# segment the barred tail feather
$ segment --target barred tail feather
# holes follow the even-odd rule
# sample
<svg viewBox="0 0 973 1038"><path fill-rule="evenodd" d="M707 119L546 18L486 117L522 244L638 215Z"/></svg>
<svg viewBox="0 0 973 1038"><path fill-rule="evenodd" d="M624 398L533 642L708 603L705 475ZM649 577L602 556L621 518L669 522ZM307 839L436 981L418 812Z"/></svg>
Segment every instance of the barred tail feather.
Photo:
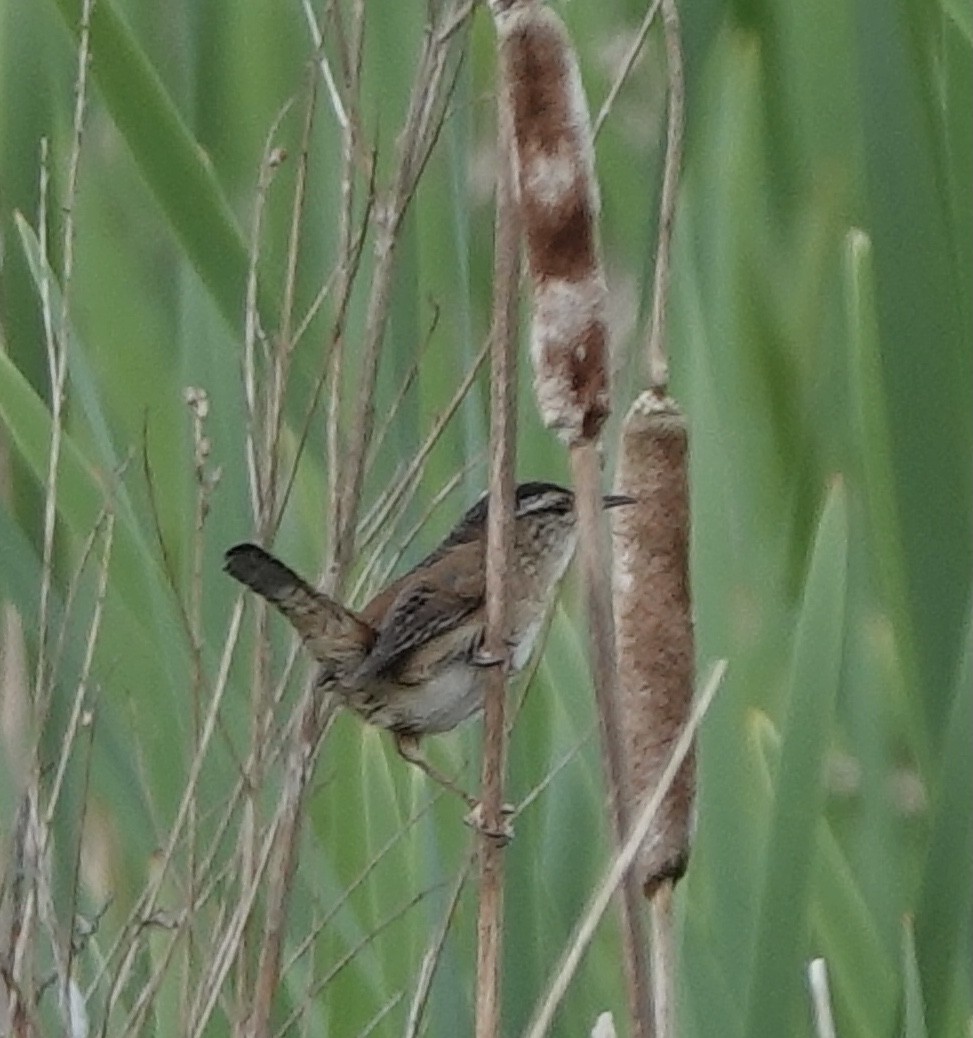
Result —
<svg viewBox="0 0 973 1038"><path fill-rule="evenodd" d="M273 604L296 630L310 653L322 664L342 663L346 666L358 666L375 637L375 631L351 610L315 589L273 555L253 544L240 544L226 551L224 568L228 574Z"/></svg>

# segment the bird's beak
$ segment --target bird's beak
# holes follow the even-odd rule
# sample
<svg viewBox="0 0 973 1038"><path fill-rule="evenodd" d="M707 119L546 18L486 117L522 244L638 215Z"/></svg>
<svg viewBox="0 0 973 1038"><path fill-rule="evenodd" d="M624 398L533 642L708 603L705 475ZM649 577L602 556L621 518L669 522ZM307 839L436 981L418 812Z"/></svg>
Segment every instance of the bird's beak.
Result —
<svg viewBox="0 0 973 1038"><path fill-rule="evenodd" d="M637 503L636 499L625 495L610 494L603 497L603 504L605 509L609 509L626 505L632 505Z"/></svg>

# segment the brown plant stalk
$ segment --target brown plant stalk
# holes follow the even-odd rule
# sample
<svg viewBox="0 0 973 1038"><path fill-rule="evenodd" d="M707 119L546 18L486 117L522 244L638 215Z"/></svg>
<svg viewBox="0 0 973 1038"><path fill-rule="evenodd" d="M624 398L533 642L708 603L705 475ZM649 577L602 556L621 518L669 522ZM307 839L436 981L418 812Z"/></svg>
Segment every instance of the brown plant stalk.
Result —
<svg viewBox="0 0 973 1038"><path fill-rule="evenodd" d="M486 568L487 627L485 651L500 659L506 658L509 628L508 587L509 562L513 549L513 511L516 429L517 292L520 272L517 217L514 198L510 123L502 106L498 112L499 140L491 343L490 499L488 513ZM503 926L503 843L489 834L502 832L503 781L506 752L505 706L507 667L506 663L491 672L485 697L481 811L483 823L479 849L479 907L477 923L476 1002L476 1038L494 1038L501 1033L500 992Z"/></svg>
<svg viewBox="0 0 973 1038"><path fill-rule="evenodd" d="M657 790L671 747L687 726L693 699L695 672L694 636L689 576L690 511L688 477L689 441L686 418L678 403L668 395L669 371L667 325L671 248L682 154L684 94L679 18L675 0L661 0L668 73L668 118L651 315L646 342L646 358L650 388L633 403L622 428L618 489L641 502L639 507L613 517L615 560L615 611L618 636L620 703L627 740L629 795L634 808ZM675 1035L676 947L673 888L687 868L695 803L695 757L692 745L639 849L634 874L650 902L653 1022L656 1038Z"/></svg>
<svg viewBox="0 0 973 1038"><path fill-rule="evenodd" d="M374 426L376 381L390 304L395 260L402 222L443 121L453 82L448 74L454 42L439 40L435 30L425 36L404 125L397 139L397 162L390 182L368 209L375 221L374 262L363 335L360 370L350 436L344 449L338 454L343 326L337 326L331 356L332 397L329 418L329 444L336 470L332 484L332 557L327 579L329 592L341 590L352 562L364 471ZM269 1034L271 1006L281 975L282 957L304 814L317 752L336 709L332 699L311 688L298 705L294 739L288 758L268 876L263 935L246 1032L255 1038ZM352 172L359 137L356 117L347 119L345 201L350 215ZM352 40L345 67L355 70L352 79L356 85L360 47ZM339 281L339 308L342 318L351 283L351 272ZM346 227L344 255L351 251L353 240ZM343 110L354 111L358 105L352 98Z"/></svg>
<svg viewBox="0 0 973 1038"><path fill-rule="evenodd" d="M490 0L498 35L501 104L509 113L514 136L517 188L533 298L531 344L535 392L542 419L569 445L578 517L580 552L590 625L592 673L601 732L612 826L618 846L627 831L624 751L616 709L616 664L608 562L604 534L597 439L609 411L607 288L602 266L598 228L600 204L588 107L573 46L560 18L535 0ZM649 1035L647 974L637 892L628 881L622 885L621 910L625 968L634 1034Z"/></svg>

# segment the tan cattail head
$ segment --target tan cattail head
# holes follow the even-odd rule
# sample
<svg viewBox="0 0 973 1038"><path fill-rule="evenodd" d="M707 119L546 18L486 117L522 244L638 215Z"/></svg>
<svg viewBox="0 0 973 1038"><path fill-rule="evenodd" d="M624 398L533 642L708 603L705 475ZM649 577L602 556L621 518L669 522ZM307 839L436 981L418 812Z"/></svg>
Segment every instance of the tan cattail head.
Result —
<svg viewBox="0 0 973 1038"><path fill-rule="evenodd" d="M694 687L694 639L688 569L690 519L687 472L688 442L686 418L674 400L646 392L636 400L625 419L617 483L621 492L638 500L639 505L613 513L615 606L622 726L627 734L632 806L642 803L655 788L675 742L689 717ZM688 861L695 795L694 758L690 755L677 775L637 860L637 874L648 896L662 880L680 878Z"/></svg>

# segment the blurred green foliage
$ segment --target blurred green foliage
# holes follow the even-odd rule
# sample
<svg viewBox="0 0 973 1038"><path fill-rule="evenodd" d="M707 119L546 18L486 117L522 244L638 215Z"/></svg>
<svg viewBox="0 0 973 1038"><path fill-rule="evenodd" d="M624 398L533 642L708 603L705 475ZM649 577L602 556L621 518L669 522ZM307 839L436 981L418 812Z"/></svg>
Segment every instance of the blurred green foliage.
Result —
<svg viewBox="0 0 973 1038"><path fill-rule="evenodd" d="M682 7L687 73L687 141L674 248L670 339L675 391L692 418L693 566L700 666L725 655L731 674L702 732L697 847L680 897L682 1033L701 1038L811 1033L805 962L825 957L841 1036L967 1034L970 1017L970 649L973 183L971 17L963 0L701 0ZM94 9L92 79L78 194L68 425L60 472L56 610L110 487L117 520L110 586L94 669L97 712L86 818L97 821L119 914L142 886L177 807L192 755L192 650L178 617L189 597L194 480L185 386L210 394L211 466L222 470L205 533L202 669L214 677L236 591L220 573L222 550L252 533L245 471L242 348L247 251L264 140L284 103L296 99L274 142L290 152L269 193L260 266L262 323L271 337L278 326L290 211L314 52L298 2L98 0ZM360 941L363 947L312 1003L310 1032L354 1036L399 991L406 995L389 1017L400 1031L425 947L468 846L456 805L442 800L384 849L431 792L390 754L382 737L343 717L327 742L300 862L294 919L329 920L280 993L281 1018ZM10 463L0 511L0 588L21 617L30 659L38 650L41 511L51 419L39 297L38 192L41 137L50 141L52 269L59 271L79 3L0 0L0 429ZM448 118L402 230L377 406L384 415L433 325L423 364L366 481L367 504L413 454L471 364L486 334L490 304L493 28L478 10ZM508 855L505 1008L510 1034L523 1024L608 855L597 748L591 737L521 821ZM598 140L604 247L613 295L618 400L606 440L609 464L620 418L644 379L641 332L649 305L665 118L665 52L656 26ZM521 797L593 728L583 626L569 585L511 745L511 793ZM360 108L380 179L388 175L424 25L426 5L379 0L368 5ZM339 222L340 136L319 85L296 299L302 314L334 265ZM604 97L646 6L630 0L558 4L577 44L593 111ZM324 418L316 413L276 548L309 573L326 552ZM482 374L428 462L418 500L388 537L389 556L440 486L485 451L488 387ZM466 889L431 993L428 1034L465 1033L471 1012L475 897ZM249 737L250 649L240 649L200 801L216 818L232 787ZM557 1034L587 1034L598 1012L623 1006L615 934L606 924L564 1006ZM329 299L297 349L283 451L291 458L335 316ZM46 748L54 753L74 694L95 581L87 577L75 599ZM521 371L520 477L565 478L564 451L537 423L526 364ZM484 466L476 463L406 551L403 565L430 547L485 484ZM10 838L26 736L14 734L0 757L0 834ZM368 244L348 316L348 405L372 259ZM61 807L60 892L68 885L81 809L80 787ZM436 740L432 753L456 766L476 753L474 729ZM176 1033L166 992L154 1017L157 1033ZM80 906L90 912L103 892L88 874ZM275 667L284 661L287 634L272 620ZM347 898L342 894L377 854L375 869ZM169 586L155 523L176 577ZM7 695L19 695L8 648Z"/></svg>

